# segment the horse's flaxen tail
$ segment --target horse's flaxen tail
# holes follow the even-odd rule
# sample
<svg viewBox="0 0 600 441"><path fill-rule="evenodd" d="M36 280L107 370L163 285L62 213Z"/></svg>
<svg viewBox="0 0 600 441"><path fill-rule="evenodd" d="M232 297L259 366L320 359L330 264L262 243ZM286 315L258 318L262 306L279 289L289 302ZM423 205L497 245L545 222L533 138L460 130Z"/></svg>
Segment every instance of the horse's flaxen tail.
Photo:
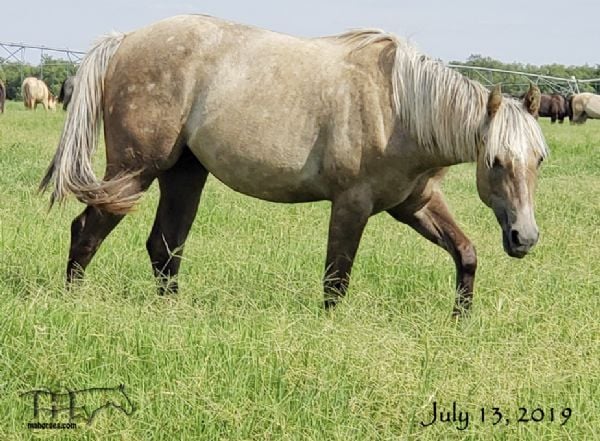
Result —
<svg viewBox="0 0 600 441"><path fill-rule="evenodd" d="M51 196L50 207L56 202L62 203L69 192L74 194L78 200L88 205L92 205L114 213L125 213L131 209L140 195L128 191L135 173L121 175L109 180L100 181L96 178L92 166L92 159L97 146L102 116L104 84L105 75L111 58L118 49L125 35L115 33L98 41L86 55L78 70L75 81L77 85L73 94L68 114L63 129L56 153L39 187L40 191L44 191L54 179L54 188Z"/></svg>

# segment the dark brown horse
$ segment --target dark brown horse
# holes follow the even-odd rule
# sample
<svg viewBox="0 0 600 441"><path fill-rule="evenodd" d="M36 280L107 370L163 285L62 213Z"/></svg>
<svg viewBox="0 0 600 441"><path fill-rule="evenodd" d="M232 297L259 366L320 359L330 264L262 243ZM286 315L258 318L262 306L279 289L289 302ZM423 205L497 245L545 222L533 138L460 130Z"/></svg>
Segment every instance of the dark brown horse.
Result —
<svg viewBox="0 0 600 441"><path fill-rule="evenodd" d="M555 123L558 120L562 125L565 117L569 116L569 104L566 98L559 94L554 94L550 95L546 94L541 94L540 105L538 113L540 117L551 117L551 123Z"/></svg>
<svg viewBox="0 0 600 441"><path fill-rule="evenodd" d="M364 228L372 215L387 212L451 254L456 266L456 299L453 314L459 315L471 306L477 260L474 246L456 224L441 193L440 183L450 165L476 161L479 198L492 209L501 227L503 248L508 255L522 259L539 240L534 213L534 191L539 166L548 149L535 117L540 91L532 86L525 103L503 97L499 88L491 92L437 61L428 58L394 35L367 29L333 37L302 39L204 16L177 16L125 35L119 34L102 39L86 56L77 72L76 85L58 149L40 187L45 188L54 179L53 201L61 201L70 193L89 206L72 223L67 279L80 277L103 241L154 180L158 179L161 197L147 247L154 271L164 291L175 291L183 245L195 217L206 178L210 172L229 187L250 196L275 202L292 203L327 200L332 202L324 282L326 308L334 305L347 290L352 266ZM107 161L104 180L97 180L91 164L103 118Z"/></svg>
<svg viewBox="0 0 600 441"><path fill-rule="evenodd" d="M6 89L4 84L1 79L0 82L0 113L4 113L5 102L6 98Z"/></svg>

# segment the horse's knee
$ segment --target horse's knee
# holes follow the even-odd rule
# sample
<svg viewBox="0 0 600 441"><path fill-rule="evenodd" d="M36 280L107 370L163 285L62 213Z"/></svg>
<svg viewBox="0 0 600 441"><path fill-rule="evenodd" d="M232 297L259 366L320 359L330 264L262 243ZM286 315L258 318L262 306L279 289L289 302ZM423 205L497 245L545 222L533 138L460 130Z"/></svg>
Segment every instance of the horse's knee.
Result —
<svg viewBox="0 0 600 441"><path fill-rule="evenodd" d="M158 261L163 260L164 254L164 244L160 239L160 235L153 230L148 238L146 242L146 249L149 256L153 264Z"/></svg>

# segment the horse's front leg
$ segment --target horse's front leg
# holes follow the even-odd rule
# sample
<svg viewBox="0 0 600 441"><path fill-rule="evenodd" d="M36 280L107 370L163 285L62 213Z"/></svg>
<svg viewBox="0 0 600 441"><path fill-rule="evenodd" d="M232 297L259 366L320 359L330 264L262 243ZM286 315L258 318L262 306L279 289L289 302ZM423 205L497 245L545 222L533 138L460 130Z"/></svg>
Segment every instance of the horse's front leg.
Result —
<svg viewBox="0 0 600 441"><path fill-rule="evenodd" d="M477 260L475 248L471 242L456 224L440 192L434 192L426 205L414 213L406 212L404 207L399 206L387 211L396 219L408 225L432 242L443 248L451 254L455 262L456 268L456 286L457 294L453 313L454 317L460 316L468 312L472 303L473 291Z"/></svg>
<svg viewBox="0 0 600 441"><path fill-rule="evenodd" d="M326 309L333 308L345 294L347 290L353 263L363 231L372 212L373 204L370 196L367 192L359 190L350 190L337 197L332 203L332 207L329 228L326 263L324 281L324 305Z"/></svg>

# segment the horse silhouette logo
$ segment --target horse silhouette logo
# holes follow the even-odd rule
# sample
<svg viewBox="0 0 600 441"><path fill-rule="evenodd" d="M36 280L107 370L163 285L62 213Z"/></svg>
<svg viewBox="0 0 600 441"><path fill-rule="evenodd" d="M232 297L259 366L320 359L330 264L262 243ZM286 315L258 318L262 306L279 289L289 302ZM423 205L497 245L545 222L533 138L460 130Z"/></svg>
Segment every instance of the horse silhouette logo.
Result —
<svg viewBox="0 0 600 441"><path fill-rule="evenodd" d="M66 424L76 424L81 421L90 426L96 417L103 409L114 408L129 416L135 411L135 407L125 390L125 386L123 384L112 388L101 387L76 390L54 391L47 389L36 389L21 394L21 396L33 396L33 421L27 425L31 428L39 428L41 415L49 415L52 423L56 423L61 415L68 417Z"/></svg>

